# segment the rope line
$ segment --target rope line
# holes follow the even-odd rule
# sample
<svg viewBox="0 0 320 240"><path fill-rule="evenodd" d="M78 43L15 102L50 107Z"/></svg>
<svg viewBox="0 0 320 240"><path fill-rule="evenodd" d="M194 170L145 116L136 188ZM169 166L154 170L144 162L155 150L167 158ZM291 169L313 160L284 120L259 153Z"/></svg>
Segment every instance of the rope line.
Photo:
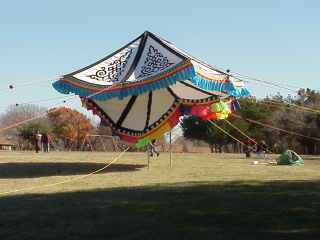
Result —
<svg viewBox="0 0 320 240"><path fill-rule="evenodd" d="M49 102L55 100L61 99L61 101L65 101L64 102L69 100L73 98L74 97L66 96L60 97L62 96L58 97L56 97L44 99L31 101L27 102L18 103L14 104L11 104L7 106L1 106L0 108L7 108L11 106L16 106L32 104L45 102Z"/></svg>
<svg viewBox="0 0 320 240"><path fill-rule="evenodd" d="M56 103L55 106L52 107L52 109L39 114L39 115L36 116L19 122L12 124L6 127L0 128L0 132L3 131L13 128L17 127L23 124L36 120L46 116L49 112L50 113L54 112L58 110L58 106ZM68 100L75 100L73 99L77 96L73 96L73 97ZM70 105L75 102L69 102L69 104L64 104L66 105Z"/></svg>
<svg viewBox="0 0 320 240"><path fill-rule="evenodd" d="M247 84L255 84L261 87L261 84L269 88L276 89L274 90L279 90L279 87L281 90L281 87L274 86L266 83L261 82L260 84L260 82L256 82L245 80L244 79L233 76L235 78L246 83ZM294 92L296 94L299 92L295 90L291 90L291 92Z"/></svg>
<svg viewBox="0 0 320 240"><path fill-rule="evenodd" d="M235 129L240 132L243 136L247 137L250 141L252 141L256 144L260 146L262 146L261 143L258 142L254 139L245 134L243 131L234 125L226 119L225 120L226 122ZM268 146L268 152L273 153L273 152Z"/></svg>
<svg viewBox="0 0 320 240"><path fill-rule="evenodd" d="M267 101L263 100L265 101L252 102L250 103L265 105L269 106L271 105L275 105L287 108L287 109L292 110L299 111L303 111L307 112L311 114L320 114L320 110L318 110L310 108L297 105L291 103L287 103L274 101Z"/></svg>
<svg viewBox="0 0 320 240"><path fill-rule="evenodd" d="M22 121L8 126L3 128L0 128L0 132L5 130L19 126L25 123L31 122L31 121L42 118L43 117L47 114L59 110L57 109L52 109L51 111L47 111L39 115L32 118L28 119ZM107 87L108 88L104 88L97 92L95 92L91 94L84 97L85 98L87 99L97 95L104 92L105 90L109 89L111 89ZM74 99L75 97L79 97L76 95L72 97L68 100ZM120 86L118 86L115 86L113 87L110 88L119 87Z"/></svg>
<svg viewBox="0 0 320 240"><path fill-rule="evenodd" d="M212 121L213 120L208 120L208 122L209 122L214 126L227 135L236 141L243 145L244 145L246 144L242 142L230 134L225 130L223 129Z"/></svg>
<svg viewBox="0 0 320 240"><path fill-rule="evenodd" d="M300 110L305 111L316 114L320 114L320 110L315 109L308 107L298 105L290 103L283 102L272 100L268 101L263 101L270 104L273 104L285 107L289 109L292 109L292 107L298 108Z"/></svg>
<svg viewBox="0 0 320 240"><path fill-rule="evenodd" d="M252 138L245 134L241 129L237 127L229 121L226 119L224 119L225 121L226 122L232 127L235 129L248 139L256 143L256 141Z"/></svg>
<svg viewBox="0 0 320 240"><path fill-rule="evenodd" d="M257 82L266 84L274 86L280 88L288 90L292 92L298 93L298 91L291 88L301 88L299 87L286 84L282 84L269 81L259 79L255 78L235 72L232 71L232 73L238 75L236 76L232 76L240 80L245 80L241 78L244 78L248 80L252 80ZM285 87L285 85L287 86L289 87Z"/></svg>
<svg viewBox="0 0 320 240"><path fill-rule="evenodd" d="M58 80L58 78L51 78L53 79L40 80L28 82L26 82L15 84L11 84L7 87L5 88L1 88L0 91L8 90L12 90L16 88L18 86L27 86L35 84L35 83L48 82L56 80Z"/></svg>
<svg viewBox="0 0 320 240"><path fill-rule="evenodd" d="M67 96L60 97L62 96L58 97L56 97L44 99L31 101L27 102L19 103L17 103L18 105L31 104L44 102L48 102L54 100L59 100L61 99L62 101L66 101L74 97L72 96L73 97Z"/></svg>
<svg viewBox="0 0 320 240"><path fill-rule="evenodd" d="M233 113L231 115L237 118L238 118L257 124L266 127L283 132L289 134L298 136L306 138L317 141L320 141L320 138L308 136L295 132L282 129L274 126L270 124L264 123L254 120L246 118L243 117Z"/></svg>
<svg viewBox="0 0 320 240"><path fill-rule="evenodd" d="M0 196L3 195L7 195L13 193L20 192L24 191L37 189L42 188L55 186L64 184L72 182L75 182L88 177L92 175L102 171L107 168L112 164L114 163L124 155L124 153L128 151L129 149L129 147L128 147L116 157L111 161L101 168L93 171L87 174L77 177L76 177L59 182L48 184L37 186L19 189L14 190L5 192L0 192Z"/></svg>
<svg viewBox="0 0 320 240"><path fill-rule="evenodd" d="M261 82L259 81L266 83L274 84L281 86L285 86L296 89L297 88L301 88L300 86L288 84L285 83L275 82L264 80L259 79L254 77L252 77L245 75L235 72L231 71L234 75L235 74L239 77L247 79L255 80Z"/></svg>

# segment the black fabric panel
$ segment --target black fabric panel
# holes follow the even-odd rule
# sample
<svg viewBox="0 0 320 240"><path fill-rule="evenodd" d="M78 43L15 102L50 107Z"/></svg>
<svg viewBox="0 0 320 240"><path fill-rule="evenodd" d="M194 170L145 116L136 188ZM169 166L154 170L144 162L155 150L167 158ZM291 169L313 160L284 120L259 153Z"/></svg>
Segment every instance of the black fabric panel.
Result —
<svg viewBox="0 0 320 240"><path fill-rule="evenodd" d="M128 114L129 114L130 111L138 96L132 96L129 101L125 108L124 109L121 115L116 124L118 128L119 127L120 127L123 122Z"/></svg>
<svg viewBox="0 0 320 240"><path fill-rule="evenodd" d="M142 40L141 41L138 49L134 60L133 60L132 64L129 69L128 72L124 78L123 77L123 82L125 82L133 72L135 69L139 61L144 49L146 41L147 41L147 37L148 35L146 31L142 36Z"/></svg>
<svg viewBox="0 0 320 240"><path fill-rule="evenodd" d="M149 95L147 109L147 116L146 120L145 129L148 128L150 120L151 109L152 105L152 99L153 93L152 91L148 93L150 94Z"/></svg>

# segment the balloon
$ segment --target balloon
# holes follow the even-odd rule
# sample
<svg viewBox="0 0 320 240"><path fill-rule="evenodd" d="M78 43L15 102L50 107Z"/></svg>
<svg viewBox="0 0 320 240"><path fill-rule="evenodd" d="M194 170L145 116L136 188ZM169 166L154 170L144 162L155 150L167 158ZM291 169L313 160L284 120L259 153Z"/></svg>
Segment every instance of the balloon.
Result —
<svg viewBox="0 0 320 240"><path fill-rule="evenodd" d="M211 114L210 107L211 106L207 104L203 104L201 105L197 105L193 106L190 112L190 114L196 116L200 117L204 117L210 114Z"/></svg>

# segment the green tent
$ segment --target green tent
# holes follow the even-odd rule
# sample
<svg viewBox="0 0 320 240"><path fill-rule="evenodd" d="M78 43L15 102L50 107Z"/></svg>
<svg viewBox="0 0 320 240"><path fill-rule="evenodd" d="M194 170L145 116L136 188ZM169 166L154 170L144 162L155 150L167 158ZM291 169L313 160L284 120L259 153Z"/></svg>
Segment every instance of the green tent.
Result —
<svg viewBox="0 0 320 240"><path fill-rule="evenodd" d="M304 160L295 152L291 150L287 150L279 156L277 160L277 164L280 165L304 165Z"/></svg>

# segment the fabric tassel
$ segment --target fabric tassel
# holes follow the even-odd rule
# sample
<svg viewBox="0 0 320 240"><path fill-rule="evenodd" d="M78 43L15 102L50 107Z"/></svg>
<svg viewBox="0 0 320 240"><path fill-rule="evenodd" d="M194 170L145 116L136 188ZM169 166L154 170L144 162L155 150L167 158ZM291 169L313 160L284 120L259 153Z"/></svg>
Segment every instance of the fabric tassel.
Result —
<svg viewBox="0 0 320 240"><path fill-rule="evenodd" d="M167 87L167 86L175 84L178 81L184 81L187 79L192 78L195 74L193 66L187 63L181 70L176 71L174 69L167 73L162 74L163 78L160 76L155 77L154 80L150 79L144 82L136 82L136 86L119 88L116 88L116 86L112 86L116 89L108 91L108 89L89 98L101 101L116 97L122 99L128 96L135 95L139 95L143 93ZM95 92L99 92L99 88L95 91L90 90L80 87L75 86L68 82L62 80L58 80L52 84L55 89L61 93L66 94L73 93L81 97L85 97L95 93ZM177 66L176 69L182 68L181 66Z"/></svg>

